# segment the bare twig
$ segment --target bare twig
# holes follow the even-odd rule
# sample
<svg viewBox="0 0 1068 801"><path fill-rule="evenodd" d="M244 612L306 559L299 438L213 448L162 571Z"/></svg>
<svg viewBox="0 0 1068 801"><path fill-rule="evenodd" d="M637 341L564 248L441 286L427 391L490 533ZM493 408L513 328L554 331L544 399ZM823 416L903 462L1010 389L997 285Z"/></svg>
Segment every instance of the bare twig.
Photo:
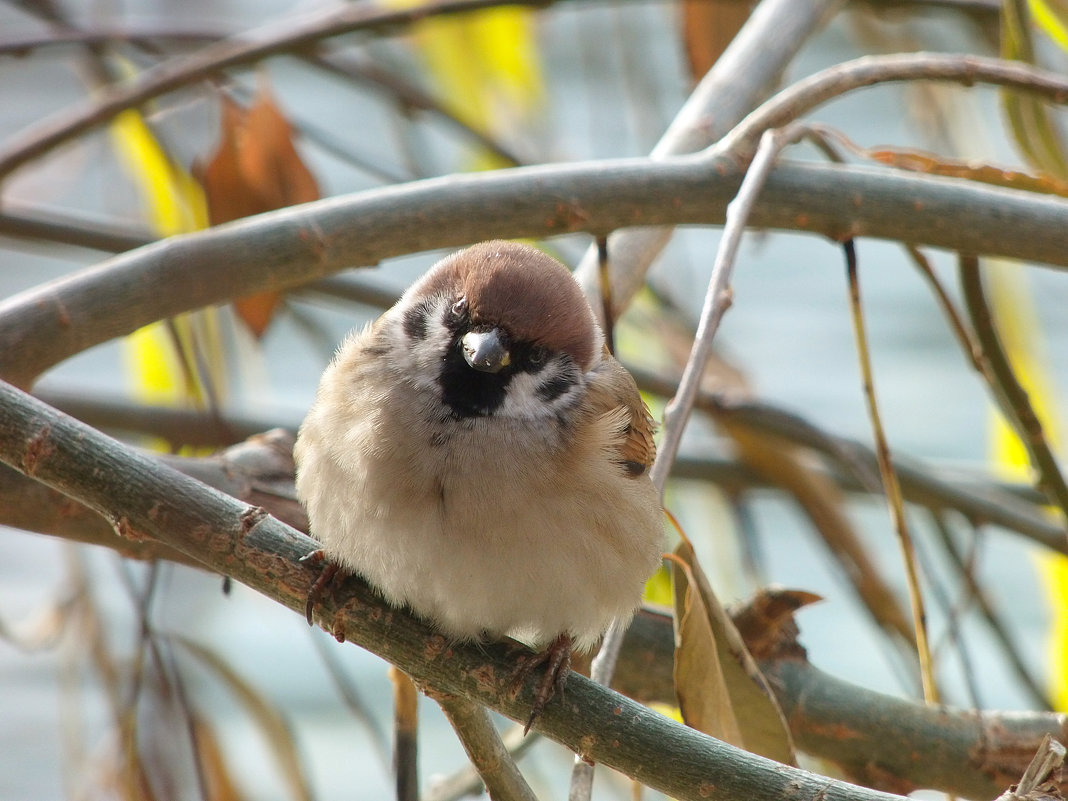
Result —
<svg viewBox="0 0 1068 801"><path fill-rule="evenodd" d="M163 43L187 46L197 46L216 41L235 32L218 28L180 28L175 25L145 25L132 24L82 29L69 28L51 29L44 33L18 34L0 37L0 56L16 55L21 56L34 51L72 45L94 47L105 45L131 44L156 46Z"/></svg>
<svg viewBox="0 0 1068 801"><path fill-rule="evenodd" d="M487 133L473 127L440 102L414 84L376 64L373 59L350 54L329 54L304 56L307 62L325 71L370 85L387 94L398 104L406 109L426 111L441 119L444 123L497 157L504 165L517 166L527 161Z"/></svg>
<svg viewBox="0 0 1068 801"><path fill-rule="evenodd" d="M438 702L460 740L473 765L481 778L488 794L493 801L537 801L537 797L523 778L485 708L465 698L453 695L432 693L434 699Z"/></svg>
<svg viewBox="0 0 1068 801"><path fill-rule="evenodd" d="M390 765L390 749L388 743L388 738L364 700L356 683L348 674L338 655L335 642L326 638L321 631L308 629L312 643L344 705L352 714L356 721L365 728L373 750L384 770L388 770Z"/></svg>
<svg viewBox="0 0 1068 801"><path fill-rule="evenodd" d="M928 703L935 704L940 700L928 638L926 616L915 550L904 511L904 503L899 481L893 467L890 449L877 404L872 367L861 303L859 280L854 243L850 240L844 244L846 254L851 313L858 355L861 368L864 395L872 426L880 472L888 503L891 519L901 548L912 612L915 642L920 666L924 697Z"/></svg>
<svg viewBox="0 0 1068 801"><path fill-rule="evenodd" d="M1059 104L1068 103L1068 80L1062 75L1013 61L967 55L926 53L910 53L879 56L868 56L836 65L801 80L779 93L750 114L713 148L718 152L729 152L741 158L754 151L762 131L788 124L826 102L854 90L878 84L909 81L947 81L970 86L982 83L1015 88Z"/></svg>
<svg viewBox="0 0 1068 801"><path fill-rule="evenodd" d="M149 232L96 220L82 219L14 200L6 201L0 217L0 235L16 240L39 241L90 249L111 253L129 250L149 244L159 238Z"/></svg>
<svg viewBox="0 0 1068 801"><path fill-rule="evenodd" d="M418 746L418 692L413 682L405 673L394 666L390 667L390 677L393 687L394 711L394 747L393 762L395 777L396 801L419 801Z"/></svg>
<svg viewBox="0 0 1068 801"><path fill-rule="evenodd" d="M485 786L477 771L472 765L467 765L448 776L434 782L424 795L423 801L456 801L467 796L477 795ZM525 735L523 725L514 725L503 734L501 740L513 761L517 761L529 748L540 740L541 736L536 731Z"/></svg>
<svg viewBox="0 0 1068 801"><path fill-rule="evenodd" d="M990 387L1001 411L1014 428L1028 455L1031 466L1037 473L1037 486L1060 511L1062 521L1068 522L1068 487L1044 432L1044 428L1001 343L990 308L986 301L979 261L976 257L961 255L960 260L960 279L966 306L975 332L995 382Z"/></svg>
<svg viewBox="0 0 1068 801"><path fill-rule="evenodd" d="M936 298L965 357L976 371L986 379L989 385L993 385L993 379L983 358L981 346L975 340L971 330L965 323L939 279L926 256L915 246L907 243L906 250L934 293Z"/></svg>
<svg viewBox="0 0 1068 801"><path fill-rule="evenodd" d="M1064 527L1053 523L1026 499L990 483L950 482L936 476L909 460L894 460L894 468L910 501L935 508L950 507L958 510L975 524L994 524L1016 531L1057 552L1068 554ZM855 478L857 487L869 492L879 491L869 477L878 475L877 457L872 449L857 442L828 434L799 416L766 404L730 401L709 393L699 393L697 406L714 414L736 417L746 424L822 453L839 466L845 475ZM674 383L631 369L641 377L640 387L667 395Z"/></svg>
<svg viewBox="0 0 1068 801"><path fill-rule="evenodd" d="M654 160L701 150L724 135L760 102L772 89L787 66L803 45L842 4L841 0L762 0L708 73L702 78L650 154ZM612 263L612 317L618 318L642 283L649 266L664 247L672 233L672 228L641 228L615 231L608 237ZM597 251L590 247L575 273L596 311L600 312Z"/></svg>
<svg viewBox="0 0 1068 801"><path fill-rule="evenodd" d="M1013 640L1010 627L1002 621L984 589L976 578L971 558L966 562L953 538L948 522L940 511L931 510L932 521L944 551L964 583L968 596L975 604L1024 690L1029 694L1033 702L1043 709L1052 710L1053 706L1047 694L1024 660L1019 648Z"/></svg>
<svg viewBox="0 0 1068 801"><path fill-rule="evenodd" d="M211 44L192 54L176 57L149 70L131 82L118 86L27 128L0 148L0 180L21 166L47 153L60 144L109 121L120 112L233 67L250 64L278 54L297 52L328 38L360 30L382 31L399 27L430 16L449 15L499 6L501 0L440 0L436 4L407 9L386 9L364 5L332 7L321 12L273 21L234 37ZM544 5L545 0L508 0L511 5Z"/></svg>
<svg viewBox="0 0 1068 801"><path fill-rule="evenodd" d="M735 199L727 206L724 230L713 266L694 343L676 394L665 410L662 438L650 476L662 496L671 466L677 454L684 430L700 388L700 382L712 351L712 341L721 320L733 300L729 284L737 252L757 198L763 188L773 165L782 148L805 135L805 128L792 127L783 131L766 131Z"/></svg>
<svg viewBox="0 0 1068 801"><path fill-rule="evenodd" d="M799 129L783 131L773 131L766 134L735 199L727 207L725 228L713 267L695 340L676 395L672 399L665 410L663 437L650 473L650 477L662 498L670 469L677 455L683 432L694 404L704 370L711 355L711 344L721 319L731 302L730 279L739 245L754 204L781 149L804 133ZM610 683L623 641L624 629L614 625L607 634L595 661L593 679L605 684ZM569 796L572 801L583 801L590 796L593 778L592 767L577 759L573 772Z"/></svg>

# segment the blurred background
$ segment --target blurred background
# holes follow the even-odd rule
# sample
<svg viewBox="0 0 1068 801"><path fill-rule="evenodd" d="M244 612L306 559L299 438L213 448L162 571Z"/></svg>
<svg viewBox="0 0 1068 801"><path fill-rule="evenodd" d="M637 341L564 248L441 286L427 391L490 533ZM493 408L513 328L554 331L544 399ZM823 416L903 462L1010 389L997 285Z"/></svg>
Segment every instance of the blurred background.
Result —
<svg viewBox="0 0 1068 801"><path fill-rule="evenodd" d="M0 297L91 266L139 242L283 205L452 172L648 154L707 66L700 57L744 19L747 3L708 1L712 26L684 2L576 2L531 11L514 8L381 34L348 35L174 92L22 169L6 181L0 228ZM188 778L194 745L229 765L238 798L381 798L390 793L390 687L385 664L354 646L340 646L299 617L237 584L225 595L220 578L194 569L123 561L115 553L13 529L0 529L0 799L204 797ZM350 328L364 324L441 254L425 253L342 274L288 295L200 313L91 350L46 373L34 391L58 403L73 398L112 411L130 403L191 408L264 427L297 428L336 343ZM745 241L734 277L734 302L716 339L721 359L710 386L796 412L826 432L870 443L840 249L819 237L752 231ZM918 697L916 670L872 620L815 529L784 492L763 488L726 493L712 481L673 482L667 496L721 599L729 603L769 583L811 591L825 599L800 613L801 638L813 663L840 678L897 696ZM0 2L0 141L91 95L95 89L223 37L315 13L315 3L220 0L178 3L126 2ZM1022 479L981 382L964 359L927 284L897 243L858 242L862 286L881 409L894 454L920 459L934 470ZM895 84L854 93L811 115L864 147L895 146L1022 170L1031 169L994 90ZM936 537L928 515L912 510L940 678L948 703L987 708L1038 708ZM782 84L863 54L923 50L998 54L998 3L850 3L793 59ZM1049 555L1016 534L952 522L951 536L1008 630L1015 655L1049 699L1058 698L1057 571ZM616 333L624 360L669 375L681 370L719 239L718 227L679 229ZM1065 422L1068 366L1068 283L1055 269L998 263L996 292L1015 323L1053 433ZM904 572L884 502L851 495L845 510L870 557L905 604ZM463 752L434 704L421 702L421 766L424 788L463 765ZM537 792L560 797L565 793L571 755L551 742L536 742L522 764ZM242 157L276 135L285 142L264 156L286 187L264 188L247 176L247 202L228 209ZM732 458L732 442L706 420L696 420L683 447L684 456L714 461ZM152 776L149 790L133 788L122 756L132 735ZM573 266L592 242L577 234L543 244ZM1036 60L1063 72L1063 53L1036 27ZM605 772L594 797L629 797L630 784ZM149 448L179 449L180 444L126 431L120 436ZM935 270L954 288L953 257L930 252ZM803 145L790 158L823 158Z"/></svg>

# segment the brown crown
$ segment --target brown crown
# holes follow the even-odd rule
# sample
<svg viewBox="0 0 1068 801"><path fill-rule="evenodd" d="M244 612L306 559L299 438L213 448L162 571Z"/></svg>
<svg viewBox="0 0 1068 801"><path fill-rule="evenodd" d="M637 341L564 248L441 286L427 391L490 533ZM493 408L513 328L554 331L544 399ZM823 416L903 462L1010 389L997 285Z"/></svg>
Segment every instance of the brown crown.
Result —
<svg viewBox="0 0 1068 801"><path fill-rule="evenodd" d="M413 289L414 294L421 296L442 293L465 297L474 323L501 327L514 338L568 353L583 370L590 369L601 346L595 318L578 285L567 268L555 259L528 245L497 240L480 243L439 261Z"/></svg>

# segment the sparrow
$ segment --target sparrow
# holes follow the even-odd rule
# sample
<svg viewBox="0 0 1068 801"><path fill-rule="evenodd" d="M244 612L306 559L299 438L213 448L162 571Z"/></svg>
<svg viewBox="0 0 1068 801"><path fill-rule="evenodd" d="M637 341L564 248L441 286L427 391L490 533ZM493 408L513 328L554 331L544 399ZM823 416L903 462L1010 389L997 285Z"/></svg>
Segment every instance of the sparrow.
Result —
<svg viewBox="0 0 1068 801"><path fill-rule="evenodd" d="M641 600L644 584L661 562L663 530L660 498L648 475L654 457L653 422L632 377L608 351L594 315L568 268L533 246L490 240L441 259L374 323L344 340L324 374L295 444L296 492L308 511L311 535L323 546L311 556L326 563L308 598L308 617L336 572L361 575L391 606L406 607L457 642L513 637L539 652L547 670L538 684L529 725L567 678L571 650L591 651L614 620L628 621Z"/></svg>

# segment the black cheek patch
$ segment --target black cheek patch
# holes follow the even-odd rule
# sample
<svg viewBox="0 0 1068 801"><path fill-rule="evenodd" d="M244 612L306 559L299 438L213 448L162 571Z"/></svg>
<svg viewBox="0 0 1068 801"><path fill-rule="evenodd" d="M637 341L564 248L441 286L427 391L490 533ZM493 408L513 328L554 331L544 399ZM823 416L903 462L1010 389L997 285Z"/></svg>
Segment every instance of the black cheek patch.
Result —
<svg viewBox="0 0 1068 801"><path fill-rule="evenodd" d="M428 308L425 303L420 303L408 310L405 314L403 320L403 330L405 334L410 340L421 341L425 339L427 335L428 328L427 324Z"/></svg>
<svg viewBox="0 0 1068 801"><path fill-rule="evenodd" d="M542 401L548 403L555 400L569 391L573 385L573 379L565 372L563 373L558 373L550 378L538 384L536 391L537 398Z"/></svg>

